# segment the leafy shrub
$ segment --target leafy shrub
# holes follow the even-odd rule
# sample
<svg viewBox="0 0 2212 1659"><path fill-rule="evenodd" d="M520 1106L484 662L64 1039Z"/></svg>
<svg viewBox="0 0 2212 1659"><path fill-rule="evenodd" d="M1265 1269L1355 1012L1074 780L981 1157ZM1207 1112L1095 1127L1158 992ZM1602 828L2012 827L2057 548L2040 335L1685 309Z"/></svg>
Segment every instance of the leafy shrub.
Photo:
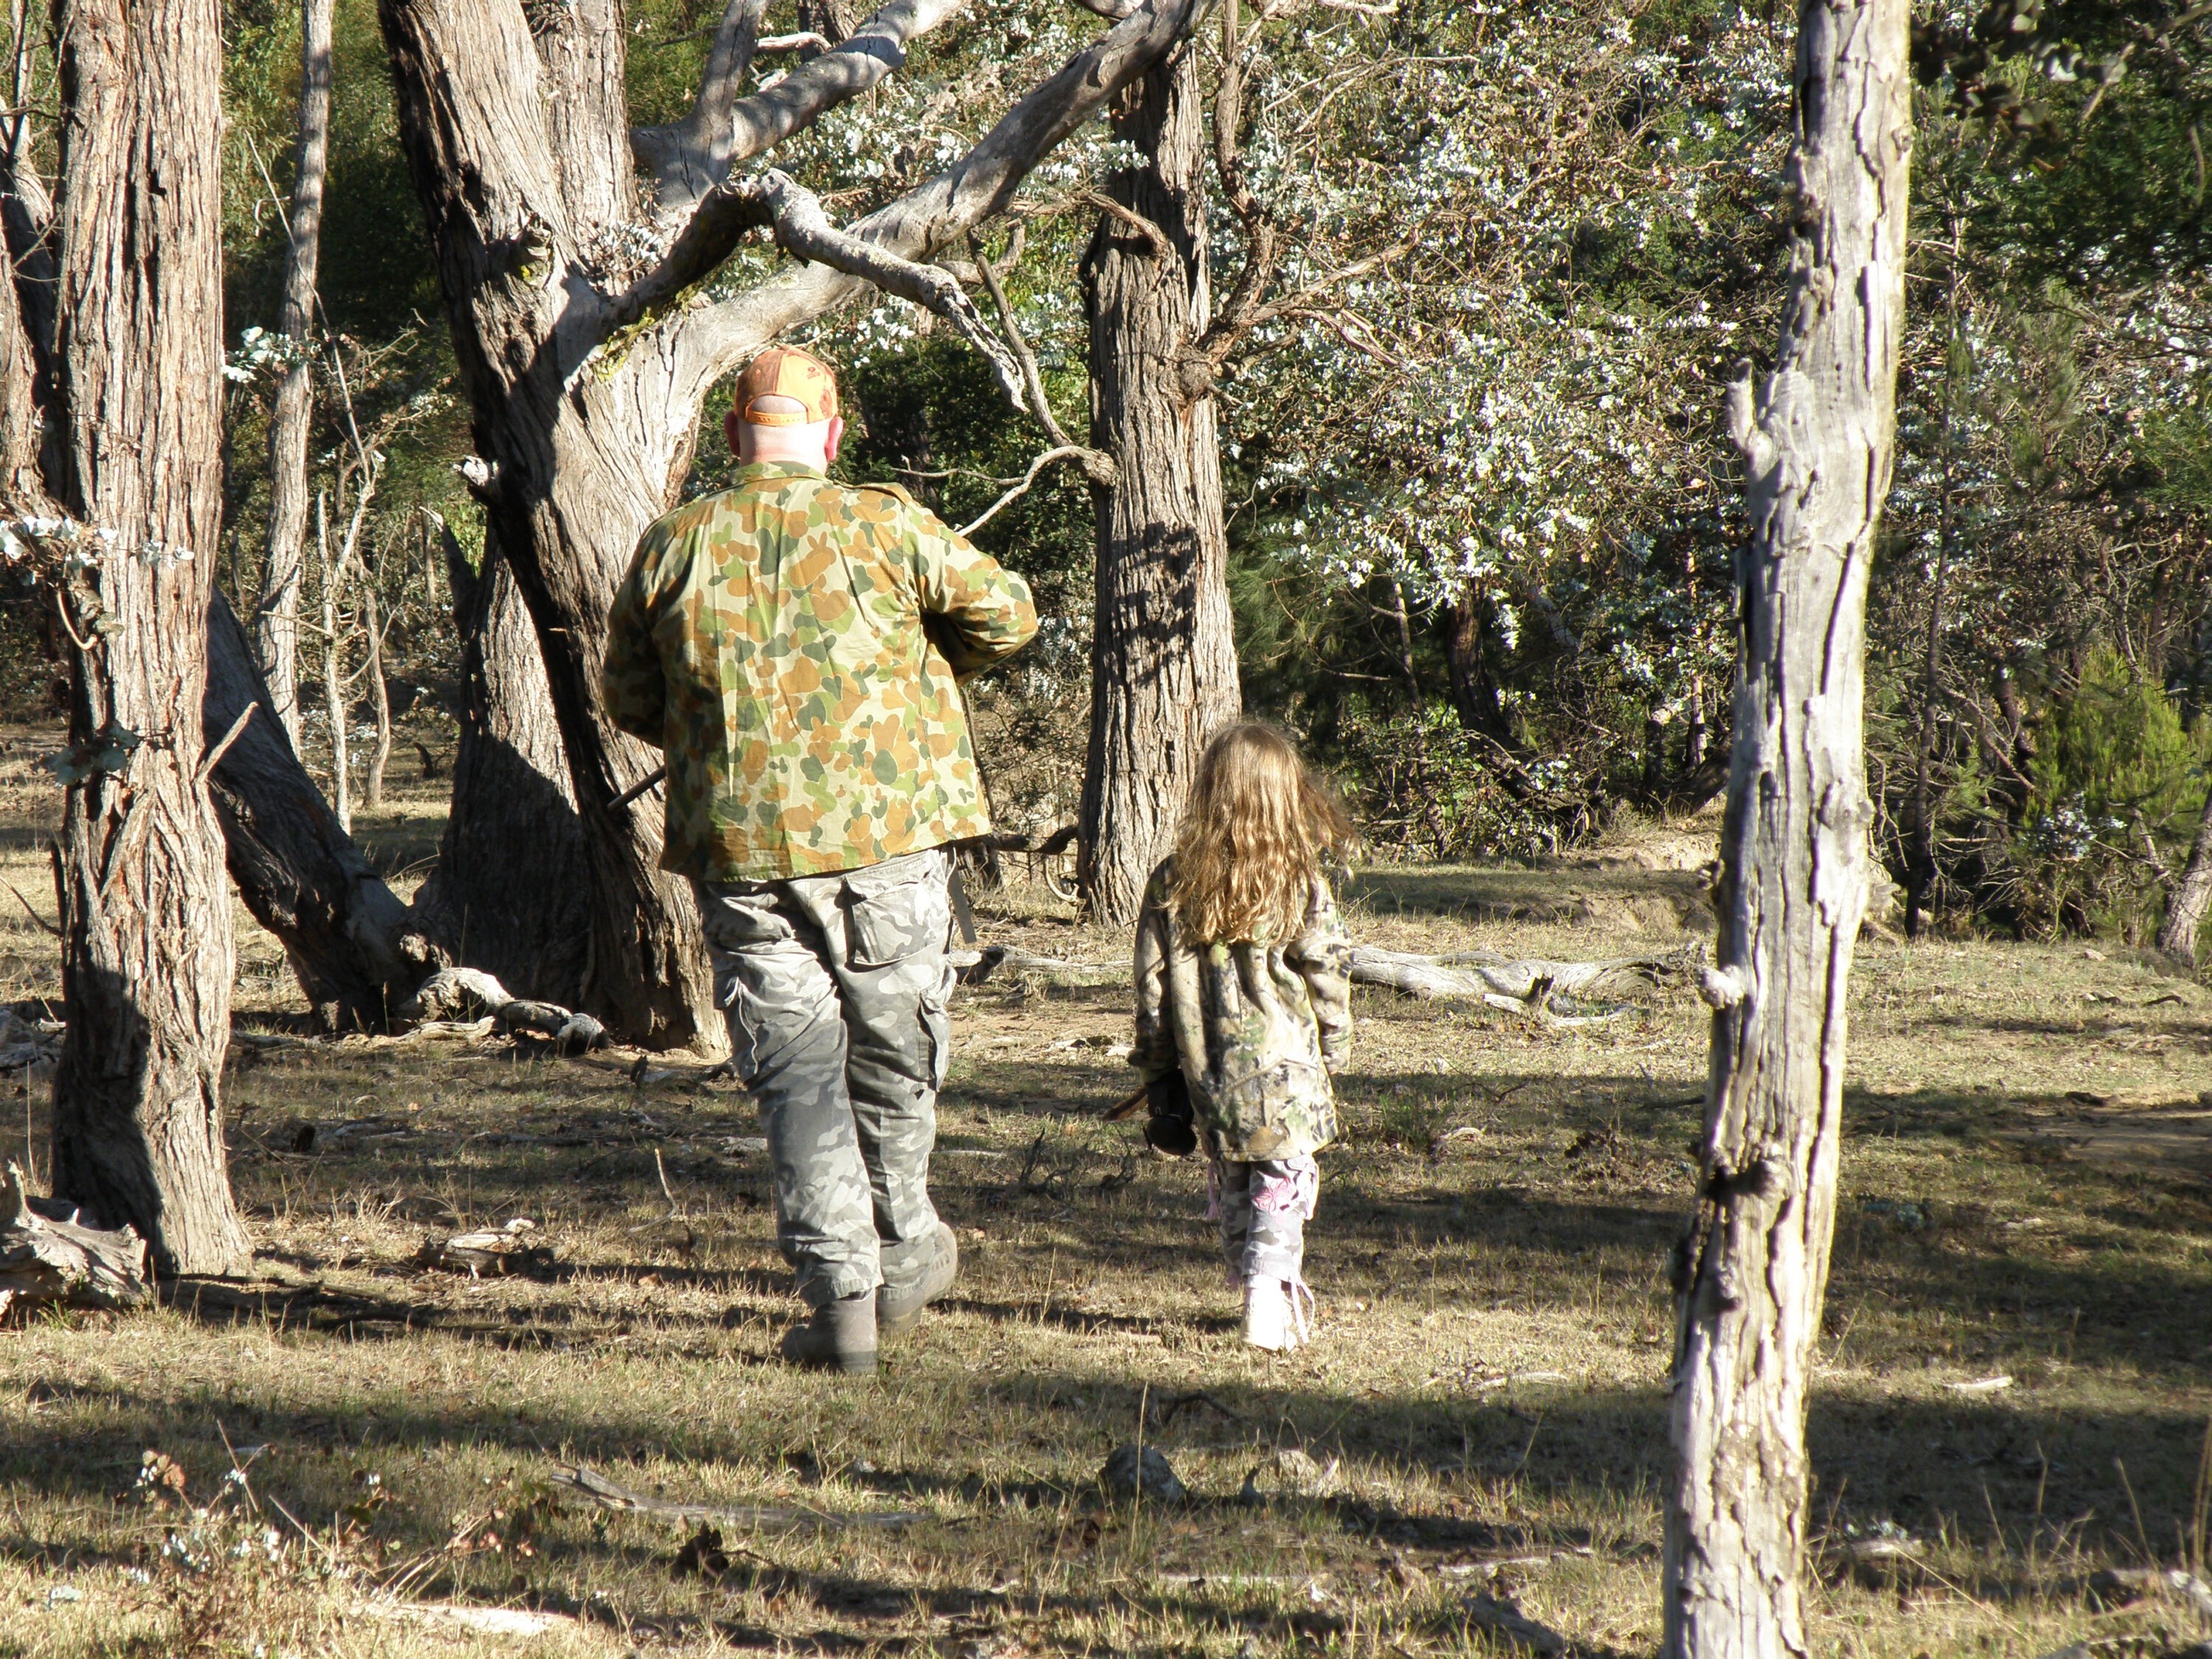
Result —
<svg viewBox="0 0 2212 1659"><path fill-rule="evenodd" d="M2164 843L2188 836L2204 793L2209 736L2203 722L2191 732L2160 685L2136 673L2116 653L2103 648L2093 654L2071 692L2057 701L2031 769L2033 800L2008 850L2008 889L2027 931L2037 933L2111 931L2137 943L2164 897Z"/></svg>

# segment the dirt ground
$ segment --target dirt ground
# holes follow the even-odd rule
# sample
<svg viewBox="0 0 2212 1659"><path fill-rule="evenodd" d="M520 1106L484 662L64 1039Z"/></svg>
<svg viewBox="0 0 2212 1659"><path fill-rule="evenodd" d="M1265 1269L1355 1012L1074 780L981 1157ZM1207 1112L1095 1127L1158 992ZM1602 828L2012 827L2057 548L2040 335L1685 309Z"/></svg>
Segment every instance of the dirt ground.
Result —
<svg viewBox="0 0 2212 1659"><path fill-rule="evenodd" d="M252 1281L184 1283L146 1315L46 1316L0 1335L0 1655L830 1652L933 1655L1424 1655L1489 1651L1509 1606L1585 1655L1650 1653L1655 1644L1670 1317L1662 1267L1688 1211L1709 1018L1687 992L1656 992L1608 1024L1563 1033L1498 1013L1359 993L1358 1047L1310 1246L1320 1340L1283 1358L1243 1351L1205 1219L1204 1169L1158 1158L1097 1113L1127 1090L1128 994L999 975L962 993L933 1186L964 1251L961 1285L871 1383L792 1374L773 1355L796 1306L775 1249L758 1123L739 1089L623 1053L562 1061L492 1041L307 1040L279 951L241 915L237 1031L227 1077L235 1184L258 1247ZM2212 994L2119 950L1962 939L1863 945L1855 976L1841 1218L1813 1407L1812 1650L1838 1655L2045 1654L2070 1641L2139 1638L2148 1653L2201 1637L2186 1604L2100 1588L2107 1568L2203 1568L2212 1291ZM1395 948L1589 957L1677 948L1705 935L1698 825L1543 870L1374 867L1350 884L1356 937ZM50 737L0 732L0 981L18 999L57 991L43 839L59 799L35 765ZM1021 873L979 904L983 938L1066 960L1119 963L1127 943L1086 929ZM434 850L440 804L416 783L362 837L395 871ZM425 1243L522 1219L515 1272L478 1278L424 1262ZM1165 1454L1188 1495L1131 1504L1099 1487L1109 1453L1137 1440ZM701 1522L597 1508L562 1484L580 1465L630 1491L740 1511ZM0 1097L0 1143L43 1168L46 1087L16 1076Z"/></svg>

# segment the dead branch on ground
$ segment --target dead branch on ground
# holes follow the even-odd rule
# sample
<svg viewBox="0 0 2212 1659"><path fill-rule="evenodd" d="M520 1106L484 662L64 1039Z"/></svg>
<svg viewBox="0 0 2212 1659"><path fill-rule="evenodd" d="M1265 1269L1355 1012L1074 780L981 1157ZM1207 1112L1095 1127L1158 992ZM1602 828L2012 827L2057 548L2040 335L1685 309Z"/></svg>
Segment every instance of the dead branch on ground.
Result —
<svg viewBox="0 0 2212 1659"><path fill-rule="evenodd" d="M1352 947L1351 976L1355 982L1378 985L1429 999L1480 1000L1494 996L1524 1004L1534 994L1540 980L1552 994L1599 995L1630 993L1658 985L1682 982L1703 958L1701 944L1664 953L1592 961L1517 959L1481 951L1431 957L1363 945Z"/></svg>
<svg viewBox="0 0 2212 1659"><path fill-rule="evenodd" d="M605 1046L610 1039L605 1027L591 1015L550 1003L517 998L508 993L495 976L476 969L447 967L431 975L398 1011L402 1018L419 1021L451 1021L478 1012L490 1016L497 1030L510 1033L531 1033L550 1040L558 1053L581 1053Z"/></svg>
<svg viewBox="0 0 2212 1659"><path fill-rule="evenodd" d="M612 1483L586 1466L577 1465L553 1474L548 1483L556 1489L608 1510L698 1522L716 1522L750 1528L811 1528L828 1530L854 1526L894 1528L906 1525L922 1517L914 1512L881 1511L836 1515L810 1509L754 1505L684 1503L634 1492Z"/></svg>
<svg viewBox="0 0 2212 1659"><path fill-rule="evenodd" d="M10 1161L0 1180L0 1313L19 1302L95 1309L124 1309L143 1304L149 1295L146 1242L129 1225L112 1232L82 1224L75 1206L28 1195L21 1167Z"/></svg>

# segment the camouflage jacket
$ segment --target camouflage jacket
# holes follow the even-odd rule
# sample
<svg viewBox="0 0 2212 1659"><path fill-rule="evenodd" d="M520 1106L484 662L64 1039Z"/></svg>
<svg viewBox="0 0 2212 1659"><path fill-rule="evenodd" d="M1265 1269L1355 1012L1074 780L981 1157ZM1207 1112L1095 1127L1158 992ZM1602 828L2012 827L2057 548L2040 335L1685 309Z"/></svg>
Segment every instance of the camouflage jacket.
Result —
<svg viewBox="0 0 2212 1659"><path fill-rule="evenodd" d="M1350 1056L1348 947L1328 882L1316 876L1300 935L1286 945L1194 943L1186 938L1167 895L1172 860L1163 863L1151 877L1139 921L1135 956L1136 1040L1131 1059L1149 1083L1180 1066L1192 1091L1201 1145L1212 1158L1244 1162L1308 1155L1333 1141L1338 1131L1331 1077Z"/></svg>
<svg viewBox="0 0 2212 1659"><path fill-rule="evenodd" d="M663 868L706 881L772 880L861 867L989 830L963 702L955 680L1019 649L1038 627L1027 584L970 545L893 485L841 486L803 465L769 462L744 467L732 489L683 506L647 529L612 606L604 689L613 722L663 749L669 774Z"/></svg>

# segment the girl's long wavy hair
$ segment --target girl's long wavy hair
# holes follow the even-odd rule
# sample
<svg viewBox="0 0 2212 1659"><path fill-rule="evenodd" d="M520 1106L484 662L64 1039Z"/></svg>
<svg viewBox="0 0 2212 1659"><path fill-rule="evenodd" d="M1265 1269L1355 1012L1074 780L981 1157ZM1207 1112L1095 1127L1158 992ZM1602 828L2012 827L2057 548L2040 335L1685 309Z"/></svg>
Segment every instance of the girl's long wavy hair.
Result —
<svg viewBox="0 0 2212 1659"><path fill-rule="evenodd" d="M1270 725L1246 720L1226 727L1211 738L1200 759L1178 836L1169 897L1182 927L1194 942L1289 942L1303 927L1312 886L1324 858L1348 848L1355 839L1352 825L1334 796L1309 771L1291 739Z"/></svg>

